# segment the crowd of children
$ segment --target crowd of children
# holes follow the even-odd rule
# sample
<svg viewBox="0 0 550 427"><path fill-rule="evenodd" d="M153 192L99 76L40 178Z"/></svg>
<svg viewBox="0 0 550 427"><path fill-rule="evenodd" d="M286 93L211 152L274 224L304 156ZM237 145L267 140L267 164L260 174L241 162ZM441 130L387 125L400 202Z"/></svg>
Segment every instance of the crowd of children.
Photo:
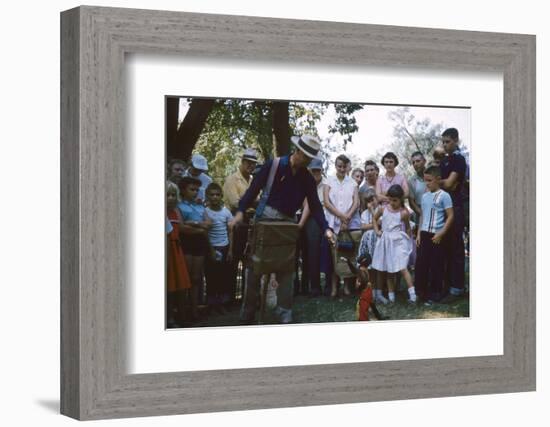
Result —
<svg viewBox="0 0 550 427"><path fill-rule="evenodd" d="M464 294L464 232L466 225L464 207L464 185L467 179L466 161L458 148L458 130L451 128L442 134L443 146L430 153L414 153L411 161L417 174L409 180L395 169L400 161L394 153L387 152L380 161L386 173L379 175L379 167L374 160L365 161L365 169L351 169L351 161L344 155L339 155L335 162L336 175L324 179L321 159L315 157L308 166L317 186L317 191L328 225L338 237L335 247L323 235L317 223L310 217L307 201L297 216L302 235L298 243L297 257L301 272L296 271L295 292L317 297L323 294L335 298L341 291L345 295L352 294L355 286L370 285L361 294L363 309L371 303L392 304L396 302L396 291L402 278L406 284L408 303L450 303ZM194 324L202 314L198 307L207 307L208 313L223 313L241 299L245 280L244 273L239 274L241 286L237 286L237 267L243 260L242 237L234 236L232 224L235 202L250 183L257 160L254 150L247 150L235 175L223 187L207 176L208 164L203 156L195 154L188 169L183 161L174 160L169 164L166 191L167 223L167 327L180 327ZM361 273L355 281L338 277L333 254L342 239L354 244L354 262ZM321 272L325 277L325 288L321 288ZM270 277L270 283L276 283L276 277ZM426 166L426 157L432 157Z"/></svg>

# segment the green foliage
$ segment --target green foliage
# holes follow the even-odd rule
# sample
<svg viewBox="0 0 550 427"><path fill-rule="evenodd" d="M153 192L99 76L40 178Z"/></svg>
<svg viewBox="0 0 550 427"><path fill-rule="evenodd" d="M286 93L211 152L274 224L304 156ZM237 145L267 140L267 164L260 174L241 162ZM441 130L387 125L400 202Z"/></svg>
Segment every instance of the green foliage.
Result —
<svg viewBox="0 0 550 427"><path fill-rule="evenodd" d="M415 172L410 162L412 153L416 151L422 151L428 163L433 160L433 150L440 142L440 137L445 127L442 123L433 124L429 119L418 120L410 111L410 107L401 107L389 113L389 117L394 123L393 140L390 145L377 155L378 162L386 151L393 151L399 159L399 169L408 177L412 176Z"/></svg>
<svg viewBox="0 0 550 427"><path fill-rule="evenodd" d="M273 156L274 149L273 138L273 103L278 101L260 100L218 99L213 107L193 152L200 153L206 157L209 163L209 175L217 182L222 184L226 176L234 172L238 166L240 157L245 148L254 148L260 153L260 162ZM302 134L306 133L318 136L321 119L331 104L327 103L288 102L290 134ZM335 123L329 125L328 131L331 135L340 134L344 139L344 145L352 141L352 135L359 129L354 116L354 112L362 108L360 104L333 104L336 114ZM330 139L322 141L322 153L326 160L330 152L334 152L337 146ZM191 98L186 99L190 102Z"/></svg>
<svg viewBox="0 0 550 427"><path fill-rule="evenodd" d="M205 127L196 144L194 151L200 153L206 157L209 163L209 174L215 182L222 184L227 176L233 173L237 169L241 155L245 148L255 148L263 158L270 157L272 148L271 125L271 107L263 102L229 99L224 99L216 102L207 120Z"/></svg>
<svg viewBox="0 0 550 427"><path fill-rule="evenodd" d="M355 112L363 108L362 104L334 104L334 108L337 116L334 124L329 126L329 133L334 134L339 133L343 138L343 149L346 150L347 144L352 142L353 134L359 130L356 119L354 115Z"/></svg>
<svg viewBox="0 0 550 427"><path fill-rule="evenodd" d="M325 103L313 103L289 102L289 124L292 134L310 134L319 137L318 130L318 124L321 118L326 111L329 104Z"/></svg>

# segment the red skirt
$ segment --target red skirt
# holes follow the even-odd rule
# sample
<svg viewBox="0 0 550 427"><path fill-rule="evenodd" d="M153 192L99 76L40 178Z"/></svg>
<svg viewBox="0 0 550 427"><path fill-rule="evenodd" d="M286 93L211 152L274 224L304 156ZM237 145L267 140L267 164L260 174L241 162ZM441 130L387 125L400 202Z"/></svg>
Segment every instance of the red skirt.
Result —
<svg viewBox="0 0 550 427"><path fill-rule="evenodd" d="M179 239L179 221L171 215L168 216L172 224L173 230L168 234L167 245L167 289L169 292L187 289L191 289L191 283L183 251Z"/></svg>

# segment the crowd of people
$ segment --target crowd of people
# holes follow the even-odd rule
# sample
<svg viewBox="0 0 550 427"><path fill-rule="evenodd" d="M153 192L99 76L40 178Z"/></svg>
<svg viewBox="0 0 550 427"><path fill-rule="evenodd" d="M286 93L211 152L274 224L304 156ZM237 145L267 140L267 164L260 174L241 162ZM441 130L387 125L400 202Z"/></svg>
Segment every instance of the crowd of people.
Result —
<svg viewBox="0 0 550 427"><path fill-rule="evenodd" d="M450 127L441 134L441 144L430 153L414 152L409 160L416 172L409 178L398 171L399 160L393 152L387 152L380 161L384 174L375 160L368 159L362 168L352 169L350 160L344 153L335 158L335 175L324 177L319 139L310 135L291 137L295 150L289 155L267 160L261 166L255 149L245 149L235 172L219 184L208 176L208 160L196 152L188 165L183 160L173 159L169 163L166 190L167 222L167 327L192 326L201 316L222 313L239 304L241 324L253 324L257 318L262 282L274 295L273 311L282 324L292 322L293 295L334 298L355 294L356 280L342 274L338 268L338 248L352 241L354 258L368 261L368 276L372 285L373 301L379 304L394 304L401 279L406 283L408 303L413 304L449 304L463 297L465 292L465 238L468 228L468 165L459 148L459 133ZM246 250L250 228L260 221L275 221L297 224L300 231L296 247L295 268L260 275L249 267Z"/></svg>

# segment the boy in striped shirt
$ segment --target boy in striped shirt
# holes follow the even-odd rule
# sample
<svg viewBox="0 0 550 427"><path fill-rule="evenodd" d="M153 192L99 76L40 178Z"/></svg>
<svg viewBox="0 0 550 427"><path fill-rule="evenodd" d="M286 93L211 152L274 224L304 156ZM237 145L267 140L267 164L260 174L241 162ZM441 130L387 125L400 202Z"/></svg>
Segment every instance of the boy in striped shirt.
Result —
<svg viewBox="0 0 550 427"><path fill-rule="evenodd" d="M441 177L441 169L436 166L430 166L424 172L424 181L428 190L422 197L421 204L421 213L416 241L418 248L417 258L415 268L415 287L417 295L430 305L434 302L440 301L443 296L443 283L445 262L447 253L445 242L445 237L451 228L454 216L452 200L448 193L441 189L440 183Z"/></svg>

